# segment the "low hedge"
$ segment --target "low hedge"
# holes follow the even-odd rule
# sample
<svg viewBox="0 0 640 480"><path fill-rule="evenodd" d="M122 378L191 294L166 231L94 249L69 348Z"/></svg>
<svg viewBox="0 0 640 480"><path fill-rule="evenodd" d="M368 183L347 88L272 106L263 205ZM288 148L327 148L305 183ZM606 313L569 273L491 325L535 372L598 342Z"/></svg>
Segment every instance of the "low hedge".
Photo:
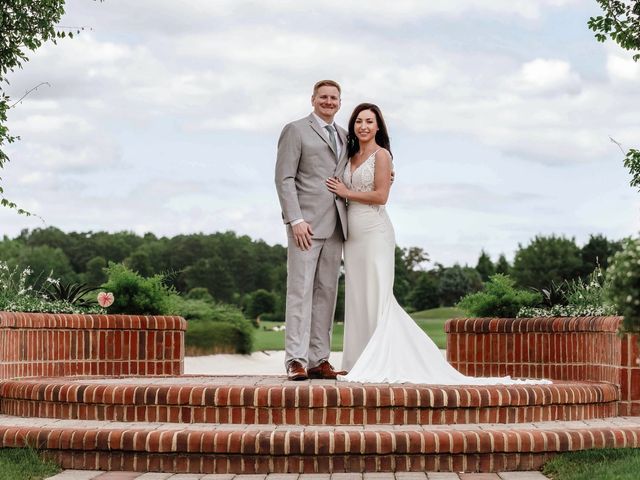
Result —
<svg viewBox="0 0 640 480"><path fill-rule="evenodd" d="M253 327L250 321L246 319L240 310L235 306L219 303L214 303L203 300L194 300L179 298L174 305L176 313L184 317L188 322L188 327L185 336L185 351L187 355L204 355L218 353L230 353L251 354L253 346Z"/></svg>
<svg viewBox="0 0 640 480"><path fill-rule="evenodd" d="M185 336L185 353L188 355L202 355L220 353L230 353L251 354L253 345L252 326L247 327L241 324L223 321L203 320L193 320L188 322L188 327Z"/></svg>

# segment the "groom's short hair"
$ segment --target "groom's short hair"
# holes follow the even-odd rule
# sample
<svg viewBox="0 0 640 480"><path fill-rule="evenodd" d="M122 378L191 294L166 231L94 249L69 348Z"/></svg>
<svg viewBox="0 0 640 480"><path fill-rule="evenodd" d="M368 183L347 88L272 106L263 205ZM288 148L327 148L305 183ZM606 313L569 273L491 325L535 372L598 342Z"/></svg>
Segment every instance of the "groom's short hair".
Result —
<svg viewBox="0 0 640 480"><path fill-rule="evenodd" d="M341 88L339 84L335 81L331 80L320 80L314 85L313 90L313 95L314 97L317 93L318 89L323 86L331 86L337 88L337 89L340 95L341 93Z"/></svg>

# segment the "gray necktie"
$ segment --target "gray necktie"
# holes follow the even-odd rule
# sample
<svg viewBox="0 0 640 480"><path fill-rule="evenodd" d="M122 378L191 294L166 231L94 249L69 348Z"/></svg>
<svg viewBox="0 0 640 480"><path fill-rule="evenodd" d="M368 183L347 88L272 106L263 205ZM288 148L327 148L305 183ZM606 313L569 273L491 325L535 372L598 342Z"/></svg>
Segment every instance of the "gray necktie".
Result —
<svg viewBox="0 0 640 480"><path fill-rule="evenodd" d="M335 128L331 125L326 125L324 128L328 131L331 144L333 148L336 155L337 157L338 152Z"/></svg>

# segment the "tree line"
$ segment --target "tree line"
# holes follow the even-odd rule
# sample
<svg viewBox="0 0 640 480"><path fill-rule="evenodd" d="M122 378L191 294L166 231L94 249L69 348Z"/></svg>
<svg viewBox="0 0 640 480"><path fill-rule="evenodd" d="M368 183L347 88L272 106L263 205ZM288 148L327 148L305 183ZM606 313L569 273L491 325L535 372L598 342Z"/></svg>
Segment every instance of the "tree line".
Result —
<svg viewBox="0 0 640 480"><path fill-rule="evenodd" d="M97 287L106 281L105 267L111 262L121 263L143 276L164 275L166 284L185 294L194 289L204 289L218 302L237 305L251 318L264 313L266 319L283 320L286 285L286 247L274 245L229 231L210 234L199 233L169 237L158 237L151 233L140 235L130 232L66 232L54 227L22 231L15 239L4 236L0 244L0 259L17 271L29 267L33 272L32 277L37 287L49 277L60 279L63 283L84 283ZM598 265L606 271L608 258L620 248L620 241L612 241L601 235L592 235L584 245L578 246L574 239L552 235L536 237L526 245L519 245L512 264L501 254L494 262L486 252L482 251L475 266L455 265L448 267L430 261L428 254L419 247L397 248L394 291L399 303L409 310L418 310L455 305L459 299L468 293L478 291L493 273L509 274L519 287L541 289L566 280L587 277ZM343 318L342 301L339 297L336 319ZM341 279L339 296L343 295L343 279Z"/></svg>

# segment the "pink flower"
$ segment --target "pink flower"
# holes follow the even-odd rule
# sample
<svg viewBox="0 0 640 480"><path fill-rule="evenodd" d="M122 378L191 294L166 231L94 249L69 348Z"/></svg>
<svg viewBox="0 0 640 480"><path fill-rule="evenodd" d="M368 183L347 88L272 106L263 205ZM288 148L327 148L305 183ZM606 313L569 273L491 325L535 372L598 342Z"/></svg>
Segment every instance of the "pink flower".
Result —
<svg viewBox="0 0 640 480"><path fill-rule="evenodd" d="M97 299L98 303L101 307L106 308L112 305L114 301L114 295L110 292L100 292L97 297Z"/></svg>

